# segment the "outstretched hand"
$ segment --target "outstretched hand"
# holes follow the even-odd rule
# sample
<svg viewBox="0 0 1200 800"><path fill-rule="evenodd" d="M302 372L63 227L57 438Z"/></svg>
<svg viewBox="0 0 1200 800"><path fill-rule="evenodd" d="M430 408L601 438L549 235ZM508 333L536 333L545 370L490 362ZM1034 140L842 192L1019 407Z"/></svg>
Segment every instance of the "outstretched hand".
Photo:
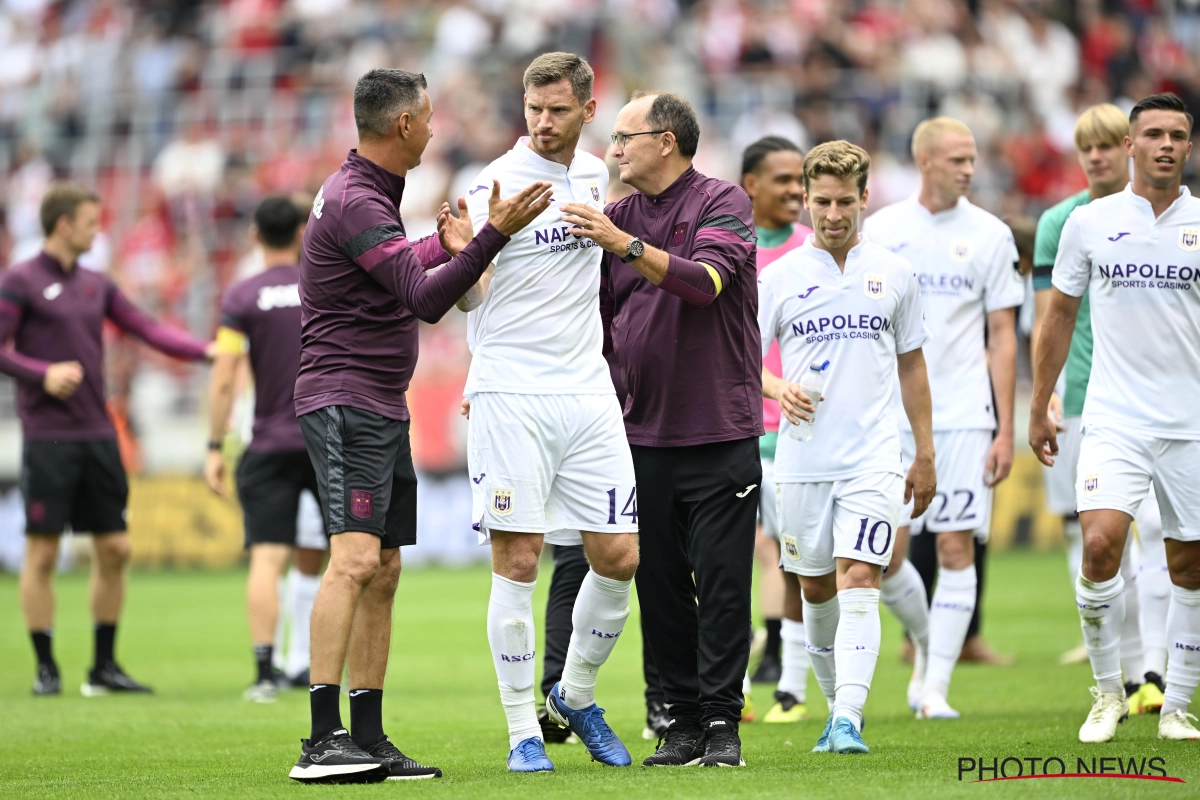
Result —
<svg viewBox="0 0 1200 800"><path fill-rule="evenodd" d="M570 203L560 206L564 213L562 219L574 226L567 232L575 236L590 239L608 252L623 256L625 255L632 237L615 226L609 218L600 210L585 204Z"/></svg>
<svg viewBox="0 0 1200 800"><path fill-rule="evenodd" d="M492 192L489 198L489 221L500 233L510 237L522 229L550 207L552 196L552 183L541 181L532 184L506 200L501 200L499 181L493 180Z"/></svg>
<svg viewBox="0 0 1200 800"><path fill-rule="evenodd" d="M443 203L437 217L437 231L440 242L444 250L452 256L456 256L473 238L473 227L469 214L465 198L460 197L457 201L458 217L454 216L449 203Z"/></svg>

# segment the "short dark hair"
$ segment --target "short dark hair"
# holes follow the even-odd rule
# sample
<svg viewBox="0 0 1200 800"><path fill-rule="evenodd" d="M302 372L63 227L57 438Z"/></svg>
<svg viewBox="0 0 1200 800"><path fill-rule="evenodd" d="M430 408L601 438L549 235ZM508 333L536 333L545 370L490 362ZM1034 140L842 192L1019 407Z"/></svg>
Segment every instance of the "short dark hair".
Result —
<svg viewBox="0 0 1200 800"><path fill-rule="evenodd" d="M59 218L66 217L73 219L78 208L81 204L89 202L100 203L100 195L73 182L58 182L51 185L43 197L40 206L39 214L44 236L52 236Z"/></svg>
<svg viewBox="0 0 1200 800"><path fill-rule="evenodd" d="M1190 130L1193 124L1193 115L1188 112L1186 104L1180 97L1171 92L1167 92L1149 96L1143 99L1134 106L1130 112L1129 118L1131 128L1142 112L1150 110L1163 110L1179 112L1185 115Z"/></svg>
<svg viewBox="0 0 1200 800"><path fill-rule="evenodd" d="M763 161L770 153L779 152L793 152L803 155L799 147L787 138L779 136L768 136L755 141L744 150L742 158L742 167L741 174L744 176L757 170Z"/></svg>
<svg viewBox="0 0 1200 800"><path fill-rule="evenodd" d="M584 105L593 96L594 73L587 61L576 54L564 52L550 52L537 57L526 70L523 77L523 86L526 91L532 86L537 87L550 85L566 79L570 82L573 95Z"/></svg>
<svg viewBox="0 0 1200 800"><path fill-rule="evenodd" d="M366 139L379 139L389 135L397 117L405 111L415 111L421 101L421 91L427 89L427 81L423 74L397 69L374 69L362 76L355 85L353 103L354 116L359 137Z"/></svg>
<svg viewBox="0 0 1200 800"><path fill-rule="evenodd" d="M257 207L254 213L254 221L263 245L273 249L282 249L293 245L298 231L303 221L302 213L293 200L285 196L272 196L264 199Z"/></svg>
<svg viewBox="0 0 1200 800"><path fill-rule="evenodd" d="M697 151L700 132L697 116L694 109L686 99L677 94L646 91L634 92L632 99L638 99L649 96L655 97L645 118L652 129L671 132L675 137L680 154L691 159Z"/></svg>

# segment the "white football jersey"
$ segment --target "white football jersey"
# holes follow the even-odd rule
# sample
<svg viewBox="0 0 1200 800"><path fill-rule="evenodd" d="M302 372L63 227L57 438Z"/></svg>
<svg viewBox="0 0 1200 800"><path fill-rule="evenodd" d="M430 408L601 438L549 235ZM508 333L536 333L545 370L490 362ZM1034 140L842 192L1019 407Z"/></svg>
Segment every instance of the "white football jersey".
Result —
<svg viewBox="0 0 1200 800"><path fill-rule="evenodd" d="M551 207L514 236L495 259L495 272L483 304L469 314L468 337L473 356L464 393L468 396L481 392L529 394L615 394L605 357L599 303L599 289L602 249L590 240L568 235L571 225L562 220L561 206L572 201L603 209L609 173L602 159L578 150L569 167L545 159L530 150L528 137L522 137L514 148L484 168L467 194L468 208L476 231L486 222L493 179L499 180L502 197L510 197L537 180L553 184Z"/></svg>
<svg viewBox="0 0 1200 800"><path fill-rule="evenodd" d="M1083 425L1110 425L1164 439L1200 440L1200 420L1192 404L1200 394L1200 201L1183 186L1179 198L1156 220L1149 201L1133 193L1131 184L1123 191L1074 210L1064 226L1052 277L1054 288L1077 298L1089 290L1094 341L1093 360L1082 419Z"/></svg>
<svg viewBox="0 0 1200 800"><path fill-rule="evenodd" d="M803 443L792 438L787 417L782 418L774 465L776 483L834 481L876 472L903 474L897 414L903 414L893 399L897 384L896 356L922 347L928 337L922 318L920 289L909 261L867 241L849 250L843 274L829 253L814 246L812 234L806 243L767 266L759 277L759 322L764 356L774 340L779 340L784 379L798 384L811 365L829 360L823 401L818 407L811 440Z"/></svg>
<svg viewBox="0 0 1200 800"><path fill-rule="evenodd" d="M961 198L954 208L932 215L914 196L877 211L864 222L864 236L909 260L914 266L920 286L930 339L924 349L932 394L934 430L973 429L994 430L996 423L984 340L987 313L1023 304L1026 289L1017 268L1018 256L1010 229L998 218ZM907 417L900 421L907 429Z"/></svg>

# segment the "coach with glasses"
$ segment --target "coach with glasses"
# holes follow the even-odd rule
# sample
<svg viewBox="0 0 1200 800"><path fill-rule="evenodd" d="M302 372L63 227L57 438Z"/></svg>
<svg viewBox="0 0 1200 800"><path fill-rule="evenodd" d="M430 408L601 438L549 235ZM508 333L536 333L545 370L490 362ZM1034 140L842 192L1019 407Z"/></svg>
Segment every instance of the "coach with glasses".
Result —
<svg viewBox="0 0 1200 800"><path fill-rule="evenodd" d="M606 352L610 349L628 391L623 416L636 470L637 497L613 503L613 516L638 520L642 559L636 577L645 630L673 721L647 765L742 766L738 727L743 703L742 680L748 663L753 549L761 470L757 438L763 434L760 337L757 325L756 242L750 200L739 186L699 174L691 164L699 139L698 119L688 101L669 93L640 93L619 112L612 137L621 177L636 193L600 211L577 204L564 205L564 220L574 225L573 234L593 240L605 250L600 293Z"/></svg>

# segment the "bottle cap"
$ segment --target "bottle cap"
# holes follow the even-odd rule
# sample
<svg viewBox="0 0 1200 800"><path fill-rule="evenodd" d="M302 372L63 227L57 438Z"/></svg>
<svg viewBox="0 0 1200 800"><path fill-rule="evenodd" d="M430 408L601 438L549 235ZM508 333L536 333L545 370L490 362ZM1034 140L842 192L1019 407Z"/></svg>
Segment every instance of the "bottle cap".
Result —
<svg viewBox="0 0 1200 800"><path fill-rule="evenodd" d="M823 371L828 368L830 364L830 360L826 360L820 364L814 363L810 365L810 369L817 372Z"/></svg>

